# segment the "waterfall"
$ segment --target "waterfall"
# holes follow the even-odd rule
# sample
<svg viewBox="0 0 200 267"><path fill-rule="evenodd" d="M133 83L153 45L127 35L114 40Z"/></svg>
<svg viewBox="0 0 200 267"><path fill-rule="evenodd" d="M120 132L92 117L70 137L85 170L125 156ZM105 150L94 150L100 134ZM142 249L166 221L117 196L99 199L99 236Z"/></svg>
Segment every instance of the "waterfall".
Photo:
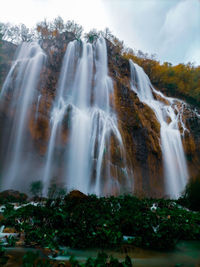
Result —
<svg viewBox="0 0 200 267"><path fill-rule="evenodd" d="M44 185L43 194L46 195L48 191L48 188L53 177L52 173L54 173L54 169L57 167L53 165L54 160L54 153L56 140L56 136L60 134L61 126L62 128L62 123L64 116L68 109L69 105L69 98L70 100L69 92L71 88L73 78L73 74L75 66L75 56L77 41L74 41L69 43L64 57L61 72L58 86L56 99L51 113L51 133L49 142L48 147L46 161L43 176L43 183ZM69 90L64 90L67 88Z"/></svg>
<svg viewBox="0 0 200 267"><path fill-rule="evenodd" d="M7 152L5 156L5 162L2 177L3 175L3 182L2 186L4 189L11 188L16 184L16 177L22 176L21 170L27 167L27 158L24 154L24 149L27 144L26 136L25 132L27 131L28 118L31 106L38 94L37 90L40 73L46 57L40 46L35 42L30 43L23 43L20 47L16 58L8 74L3 86L1 93L1 105L3 105L5 99L10 98L9 105L9 112L12 113L12 125L8 126L9 142L7 145ZM17 180L18 185L21 183Z"/></svg>
<svg viewBox="0 0 200 267"><path fill-rule="evenodd" d="M182 117L182 109L184 105L184 102L173 98L167 97L153 88L153 87L148 77L142 68L135 63L130 60L131 78L131 86L132 90L136 92L140 100L148 105L154 112L160 124L161 147L162 151L164 167L165 179L165 186L166 194L172 197L179 197L186 185L188 180L188 173L186 161L181 138L181 134L179 128L179 123L183 130L183 134L187 130L183 122ZM160 97L161 100L157 100L155 97L156 95Z"/></svg>
<svg viewBox="0 0 200 267"><path fill-rule="evenodd" d="M37 99L36 109L35 114L35 120L37 121L39 114L39 109L40 101L42 96L40 93Z"/></svg>
<svg viewBox="0 0 200 267"><path fill-rule="evenodd" d="M45 96L38 90L41 72L47 57L37 42L24 43L20 46L16 57L7 76L1 91L0 108L8 113L9 120L4 122L1 157L3 163L1 172L3 189L14 188L19 188L34 177L43 180L44 186L43 194L46 195L53 180L68 190L77 189L85 193L94 193L98 195L117 194L133 190L132 174L127 166L125 153L122 138L118 127L117 118L112 101L114 92L112 79L108 75L107 49L105 40L101 37L92 44L76 40L69 43L64 56L50 116L50 135L46 153L43 157L41 163L37 164L40 160L28 131L31 112L35 112L34 119L36 124L40 114L40 104ZM163 158L166 194L172 197L178 197L185 187L188 180L188 172L181 138L187 130L182 118L184 102L173 98L166 97L161 93L154 89L149 79L140 66L130 61L131 75L131 87L137 94L140 100L148 105L154 112L160 124L161 147Z"/></svg>
<svg viewBox="0 0 200 267"><path fill-rule="evenodd" d="M57 157L56 149L58 141L62 139L64 127L66 136L64 151L59 156L61 162L60 181L68 190L77 189L85 193L94 193L98 195L103 195L128 191L132 191L132 185L126 164L126 159L122 139L118 128L116 115L111 107L110 97L113 93L113 86L111 78L108 76L107 57L107 50L104 38L100 38L93 44L75 41L69 43L64 57L60 76L56 93L56 97L51 116L51 134L49 142L43 178L44 186L44 194L46 194L54 174L58 173L56 161ZM121 160L120 163L115 163L112 153L115 148L118 152L118 156ZM117 146L112 148L111 140Z"/></svg>
<svg viewBox="0 0 200 267"><path fill-rule="evenodd" d="M93 44L75 40L69 43L64 56L51 110L49 115L50 119L49 123L50 128L46 154L40 154L35 146L37 138L33 141L31 129L32 123L36 126L41 114L41 107L46 97L46 91L39 89L44 65L46 61L46 55L38 43L24 43L19 47L14 61L3 85L0 97L1 121L3 118L3 125L1 133L1 189L27 189L32 180L42 180L44 185L43 194L47 195L48 190L53 182L69 190L77 189L85 193L101 195L118 194L126 192L133 192L133 175L127 164L125 150L119 129L113 100L114 92L113 81L109 75L106 42L101 36ZM131 87L137 94L140 100L148 105L154 112L160 124L160 142L163 158L166 194L172 197L178 197L185 187L188 180L188 172L182 142L182 137L187 129L182 118L185 102L168 97L154 89L148 77L140 66L130 61L131 75Z"/></svg>

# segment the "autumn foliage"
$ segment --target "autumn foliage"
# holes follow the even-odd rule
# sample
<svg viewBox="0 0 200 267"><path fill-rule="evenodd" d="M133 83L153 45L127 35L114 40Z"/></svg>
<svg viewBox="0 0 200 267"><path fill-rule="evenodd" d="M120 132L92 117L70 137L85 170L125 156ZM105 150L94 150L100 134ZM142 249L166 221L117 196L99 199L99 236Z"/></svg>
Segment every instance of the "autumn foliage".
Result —
<svg viewBox="0 0 200 267"><path fill-rule="evenodd" d="M153 58L141 52L137 55L132 51L128 53L124 53L124 58L131 59L142 67L145 71L149 77L153 85L160 90L169 96L181 98L194 105L200 106L200 66L195 67L192 63L184 64L173 65L167 62L161 63Z"/></svg>

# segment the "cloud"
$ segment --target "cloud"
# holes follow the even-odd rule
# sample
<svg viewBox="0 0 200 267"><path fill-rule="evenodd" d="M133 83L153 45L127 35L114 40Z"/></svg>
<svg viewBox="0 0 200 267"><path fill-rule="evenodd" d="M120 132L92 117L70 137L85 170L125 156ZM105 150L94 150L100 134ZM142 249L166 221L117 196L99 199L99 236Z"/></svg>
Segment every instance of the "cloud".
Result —
<svg viewBox="0 0 200 267"><path fill-rule="evenodd" d="M0 20L3 22L19 23L23 23L32 28L37 22L42 20L45 18L51 20L60 15L64 20L74 20L85 28L86 31L88 31L92 28L97 28L102 29L106 27L109 23L101 0L16 0L7 0L1 2L1 16Z"/></svg>
<svg viewBox="0 0 200 267"><path fill-rule="evenodd" d="M106 9L108 10L111 21L112 28L114 33L124 40L127 45L133 48L142 50L142 51L150 53L156 53L158 58L162 61L168 61L177 64L181 62L194 61L195 58L196 63L200 64L199 56L198 55L200 47L199 33L200 25L200 0L117 0L103 0Z"/></svg>
<svg viewBox="0 0 200 267"><path fill-rule="evenodd" d="M126 45L132 48L139 49L150 54L156 53L159 60L172 62L174 65L180 62L195 61L200 65L200 42L199 38L200 20L200 0L16 0L7 0L1 2L1 22L23 23L32 28L37 22L46 18L51 20L60 15L65 20L74 20L83 26L86 32L95 27L99 30L109 27L111 30L119 39L124 40Z"/></svg>
<svg viewBox="0 0 200 267"><path fill-rule="evenodd" d="M164 24L160 31L159 35L159 39L161 46L159 50L160 56L164 58L166 54L166 60L170 60L170 58L173 58L173 61L177 63L181 61L184 62L190 60L194 60L193 55L197 50L197 45L200 45L199 39L200 17L200 13L199 7L200 9L199 3L195 0L185 0L179 2L175 7L169 10L166 15ZM191 59L189 57L190 54Z"/></svg>

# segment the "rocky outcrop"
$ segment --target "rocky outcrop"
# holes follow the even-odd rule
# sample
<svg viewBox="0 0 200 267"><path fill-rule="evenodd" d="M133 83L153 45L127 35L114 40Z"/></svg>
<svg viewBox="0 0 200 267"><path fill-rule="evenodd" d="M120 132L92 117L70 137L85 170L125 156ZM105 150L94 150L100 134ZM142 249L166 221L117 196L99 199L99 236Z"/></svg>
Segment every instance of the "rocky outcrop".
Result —
<svg viewBox="0 0 200 267"><path fill-rule="evenodd" d="M200 117L199 113L195 109L188 105L186 105L183 116L185 121L186 121L186 126L188 130L188 131L185 132L183 140L184 148L186 155L189 171L191 178L196 178L200 173Z"/></svg>
<svg viewBox="0 0 200 267"><path fill-rule="evenodd" d="M65 200L70 199L80 199L78 200L88 199L88 196L78 190L74 190L72 191L66 196Z"/></svg>

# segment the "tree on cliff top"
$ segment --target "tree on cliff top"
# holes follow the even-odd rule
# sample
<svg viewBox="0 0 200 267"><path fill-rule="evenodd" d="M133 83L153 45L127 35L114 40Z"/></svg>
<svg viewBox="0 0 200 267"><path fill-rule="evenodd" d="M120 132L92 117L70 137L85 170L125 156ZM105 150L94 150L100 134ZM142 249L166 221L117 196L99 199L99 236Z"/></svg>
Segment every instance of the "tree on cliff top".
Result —
<svg viewBox="0 0 200 267"><path fill-rule="evenodd" d="M60 34L64 33L65 32L72 32L74 35L76 39L80 39L83 31L83 27L73 21L68 20L66 23L63 20L59 15L58 17L53 20L55 21L49 22L45 19L45 20L38 23L37 22L36 29L38 35L38 39L53 39Z"/></svg>
<svg viewBox="0 0 200 267"><path fill-rule="evenodd" d="M0 23L0 29L2 37L2 39L15 44L20 44L18 43L32 41L35 39L36 39L35 31L32 29L27 28L24 24L14 25L9 24L11 23Z"/></svg>

